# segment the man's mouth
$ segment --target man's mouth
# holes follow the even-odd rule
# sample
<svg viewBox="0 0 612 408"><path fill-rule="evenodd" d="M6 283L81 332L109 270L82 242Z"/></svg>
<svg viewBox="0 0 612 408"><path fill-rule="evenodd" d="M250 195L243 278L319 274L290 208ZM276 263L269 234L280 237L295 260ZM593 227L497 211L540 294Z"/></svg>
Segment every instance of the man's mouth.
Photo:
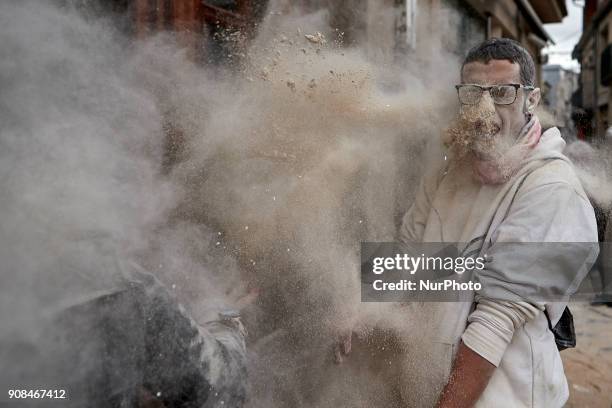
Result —
<svg viewBox="0 0 612 408"><path fill-rule="evenodd" d="M499 138L502 127L493 113L471 108L463 110L454 125L448 129L449 135L449 145L453 145L456 153L460 156L470 153L471 155L479 160L492 160L497 156L497 152L501 146L499 146Z"/></svg>
<svg viewBox="0 0 612 408"><path fill-rule="evenodd" d="M501 126L497 123L492 115L481 115L480 117L472 118L463 118L466 122L467 128L471 128L475 136L493 136L497 134L501 130Z"/></svg>

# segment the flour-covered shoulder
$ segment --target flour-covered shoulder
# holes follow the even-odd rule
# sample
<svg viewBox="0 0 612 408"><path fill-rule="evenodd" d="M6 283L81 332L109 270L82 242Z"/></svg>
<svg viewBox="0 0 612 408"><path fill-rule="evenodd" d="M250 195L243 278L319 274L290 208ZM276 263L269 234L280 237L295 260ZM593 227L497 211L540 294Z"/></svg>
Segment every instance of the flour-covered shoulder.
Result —
<svg viewBox="0 0 612 408"><path fill-rule="evenodd" d="M525 242L597 242L597 227L593 208L570 162L562 159L552 159L546 164L535 170L528 175L519 190L500 229L501 239L511 241L515 239Z"/></svg>

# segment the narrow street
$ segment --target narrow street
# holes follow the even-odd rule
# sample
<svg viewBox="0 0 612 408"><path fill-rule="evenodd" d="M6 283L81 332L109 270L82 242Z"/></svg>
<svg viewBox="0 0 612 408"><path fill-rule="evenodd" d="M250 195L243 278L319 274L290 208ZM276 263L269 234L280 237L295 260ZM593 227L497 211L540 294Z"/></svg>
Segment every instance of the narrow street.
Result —
<svg viewBox="0 0 612 408"><path fill-rule="evenodd" d="M566 407L612 408L612 308L601 306L595 307L585 303L574 303L571 308L574 318L575 326L577 333L577 348L561 352L570 389L570 398Z"/></svg>

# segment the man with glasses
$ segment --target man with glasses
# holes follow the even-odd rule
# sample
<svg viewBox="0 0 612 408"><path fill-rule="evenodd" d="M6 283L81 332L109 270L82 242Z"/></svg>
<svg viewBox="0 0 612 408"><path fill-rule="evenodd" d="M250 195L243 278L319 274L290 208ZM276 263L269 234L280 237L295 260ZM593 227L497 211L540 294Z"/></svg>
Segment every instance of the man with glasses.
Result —
<svg viewBox="0 0 612 408"><path fill-rule="evenodd" d="M425 313L433 317L434 334L428 340L430 350L425 368L402 374L404 399L410 400L409 392L419 394L420 400L409 405L446 407L562 407L568 398L568 388L553 329L565 313L567 298L551 302L536 295L567 287L583 279L585 259L595 253L572 255L564 253L533 254L507 250L503 244L520 242L539 243L562 242L597 243L597 230L593 209L574 172L571 162L561 153L565 145L557 127L543 131L535 111L540 99L540 90L535 83L535 67L531 56L519 43L508 39L490 39L470 50L461 68L461 83L456 86L460 105L459 119L448 131L446 159L441 166L424 177L414 202L404 217L399 237L402 242L448 242L469 243L476 251L492 255L477 278L484 287L474 295L474 302L437 302L414 306L414 313ZM422 355L411 355L408 343L406 361L424 361ZM442 364L434 363L445 358Z"/></svg>

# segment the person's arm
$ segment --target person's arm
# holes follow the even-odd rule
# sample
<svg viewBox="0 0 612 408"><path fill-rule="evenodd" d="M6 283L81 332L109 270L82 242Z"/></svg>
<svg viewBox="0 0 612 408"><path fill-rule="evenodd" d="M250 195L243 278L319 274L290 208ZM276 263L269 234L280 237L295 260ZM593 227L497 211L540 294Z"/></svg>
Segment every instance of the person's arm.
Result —
<svg viewBox="0 0 612 408"><path fill-rule="evenodd" d="M476 402L486 387L496 367L494 365L461 342L453 366L449 380L442 393L436 408L466 408L474 406Z"/></svg>
<svg viewBox="0 0 612 408"><path fill-rule="evenodd" d="M145 355L143 379L143 386L154 396L167 406L180 407L184 406L213 407L222 406L241 407L246 399L246 366L245 331L238 319L231 316L224 316L221 320L199 325L170 294L163 284L149 273L141 271L138 277L143 286L145 300L143 306L145 325Z"/></svg>
<svg viewBox="0 0 612 408"><path fill-rule="evenodd" d="M475 311L468 318L469 325L462 337L462 341L456 356L449 380L442 394L438 404L438 408L461 407L470 407L474 405L486 387L495 369L500 364L501 359L517 328L522 327L526 321L533 319L539 312L539 308L526 302L512 302L487 299L480 299Z"/></svg>

